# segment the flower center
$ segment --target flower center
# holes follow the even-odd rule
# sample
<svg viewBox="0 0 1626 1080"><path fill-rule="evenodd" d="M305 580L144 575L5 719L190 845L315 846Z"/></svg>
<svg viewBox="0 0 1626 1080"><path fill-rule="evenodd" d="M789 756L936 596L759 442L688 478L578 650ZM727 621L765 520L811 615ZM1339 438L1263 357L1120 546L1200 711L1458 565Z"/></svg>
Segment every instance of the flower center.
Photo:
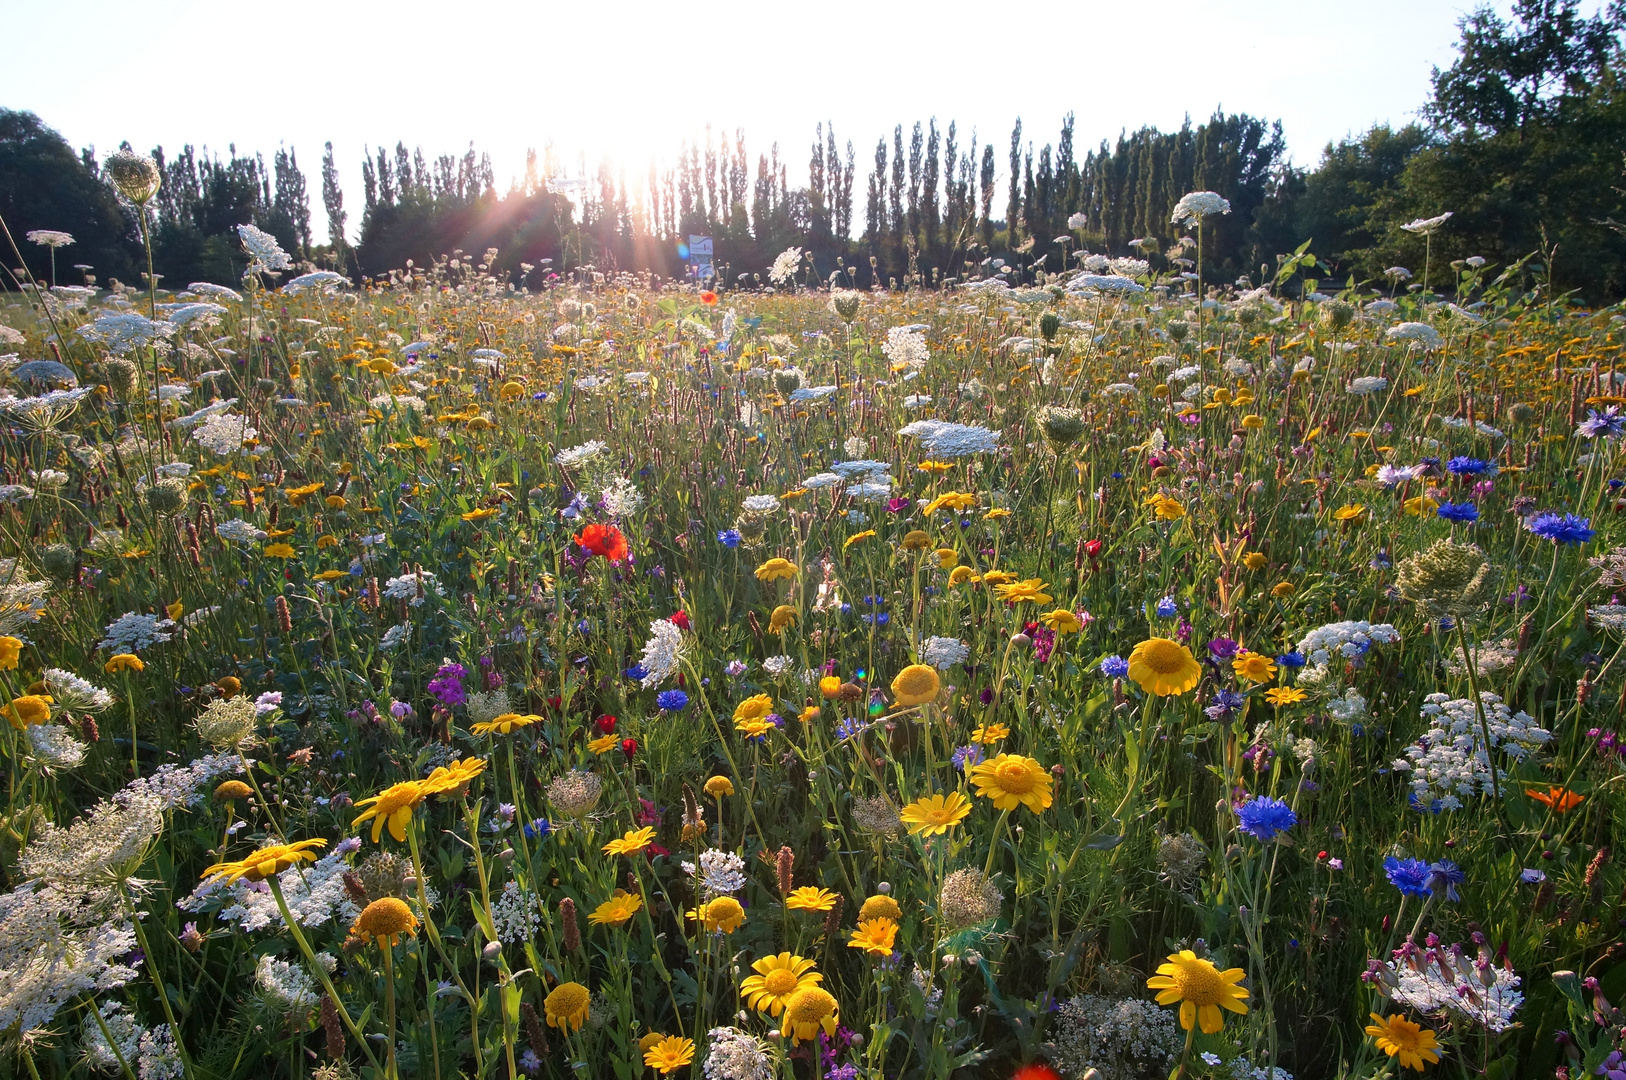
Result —
<svg viewBox="0 0 1626 1080"><path fill-rule="evenodd" d="M786 1004L793 1021L800 1023L812 1023L821 1021L831 1012L828 995L816 988L812 988L798 994Z"/></svg>
<svg viewBox="0 0 1626 1080"><path fill-rule="evenodd" d="M1168 641L1157 640L1150 643L1143 651L1143 658L1148 665L1160 674L1169 674L1179 671L1184 665L1183 651L1180 646Z"/></svg>
<svg viewBox="0 0 1626 1080"><path fill-rule="evenodd" d="M1201 1006L1218 1004L1224 995L1225 985L1218 972L1211 964L1184 962L1177 964L1179 971L1171 976L1182 999Z"/></svg>
<svg viewBox="0 0 1626 1080"><path fill-rule="evenodd" d="M771 972L764 977L764 988L770 993L777 997L782 997L794 990L798 987L799 979L791 970L780 968Z"/></svg>
<svg viewBox="0 0 1626 1080"><path fill-rule="evenodd" d="M999 766L996 771L1000 787L1006 792L1019 795L1027 793L1033 789L1035 782L1033 775L1021 764L1008 762Z"/></svg>

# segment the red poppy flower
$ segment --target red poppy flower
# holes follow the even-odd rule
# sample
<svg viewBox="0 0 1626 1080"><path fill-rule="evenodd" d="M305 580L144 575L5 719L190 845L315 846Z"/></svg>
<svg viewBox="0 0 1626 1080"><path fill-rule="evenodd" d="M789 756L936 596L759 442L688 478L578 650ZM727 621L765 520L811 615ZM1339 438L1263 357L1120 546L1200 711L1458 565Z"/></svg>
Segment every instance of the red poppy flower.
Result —
<svg viewBox="0 0 1626 1080"><path fill-rule="evenodd" d="M712 291L703 291L700 295L700 299L703 304L710 305L714 305L718 302L718 297L716 293Z"/></svg>
<svg viewBox="0 0 1626 1080"><path fill-rule="evenodd" d="M669 621L683 630L691 630L691 623L689 617L685 610L679 610L670 617Z"/></svg>
<svg viewBox="0 0 1626 1080"><path fill-rule="evenodd" d="M1085 553L1093 560L1099 555L1103 545L1101 540L1097 539L1093 539L1086 542L1084 546Z"/></svg>
<svg viewBox="0 0 1626 1080"><path fill-rule="evenodd" d="M587 526L574 541L592 555L601 555L611 562L620 562L628 557L628 544L619 529L612 525L593 524Z"/></svg>
<svg viewBox="0 0 1626 1080"><path fill-rule="evenodd" d="M596 726L599 732L603 735L607 735L613 733L616 727L617 722L617 718L612 715L605 714L596 718Z"/></svg>
<svg viewBox="0 0 1626 1080"><path fill-rule="evenodd" d="M1060 1074L1048 1066L1040 1063L1034 1063L1018 1068L1013 1075L1012 1080L1061 1080Z"/></svg>
<svg viewBox="0 0 1626 1080"><path fill-rule="evenodd" d="M620 748L630 764L631 760L632 761L638 749L638 744L636 740L631 738L626 738L620 743Z"/></svg>

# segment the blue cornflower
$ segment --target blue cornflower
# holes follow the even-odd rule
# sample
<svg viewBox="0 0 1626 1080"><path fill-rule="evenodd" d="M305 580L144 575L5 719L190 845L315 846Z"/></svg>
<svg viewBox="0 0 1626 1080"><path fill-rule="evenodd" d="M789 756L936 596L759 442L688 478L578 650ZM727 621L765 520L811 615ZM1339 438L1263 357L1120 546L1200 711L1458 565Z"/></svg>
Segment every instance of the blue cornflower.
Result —
<svg viewBox="0 0 1626 1080"><path fill-rule="evenodd" d="M1158 601L1155 607L1156 614L1160 617L1165 618L1170 618L1175 616L1178 612L1178 608L1174 599L1170 596L1166 596Z"/></svg>
<svg viewBox="0 0 1626 1080"><path fill-rule="evenodd" d="M1268 797L1256 797L1243 804L1236 810L1241 830L1263 841L1269 841L1279 833L1284 832L1296 824L1297 818L1293 810L1283 801Z"/></svg>
<svg viewBox="0 0 1626 1080"><path fill-rule="evenodd" d="M1590 519L1567 513L1544 512L1533 516L1525 522L1528 531L1561 545L1578 545L1593 538L1595 531L1590 526Z"/></svg>
<svg viewBox="0 0 1626 1080"><path fill-rule="evenodd" d="M1100 663L1100 669L1103 676L1111 678L1121 678L1127 676L1129 669L1129 663L1123 658L1115 654L1105 657Z"/></svg>
<svg viewBox="0 0 1626 1080"><path fill-rule="evenodd" d="M845 741L855 737L863 732L867 728L867 724L849 718L842 721L838 726L836 733L838 741Z"/></svg>
<svg viewBox="0 0 1626 1080"><path fill-rule="evenodd" d="M1603 414L1589 408L1587 419L1578 425L1576 433L1588 438L1603 436L1620 436L1626 433L1626 415L1622 415L1619 406L1609 406Z"/></svg>
<svg viewBox="0 0 1626 1080"><path fill-rule="evenodd" d="M1443 891L1447 900L1451 902L1460 902L1461 898L1457 887L1466 881L1466 873L1459 865L1450 860L1440 860L1429 866L1428 890L1432 893L1437 894Z"/></svg>
<svg viewBox="0 0 1626 1080"><path fill-rule="evenodd" d="M551 824L547 818L537 818L523 827L523 832L528 839L542 839L549 835L552 830Z"/></svg>
<svg viewBox="0 0 1626 1080"><path fill-rule="evenodd" d="M717 540L724 546L730 549L737 548L741 541L741 535L737 530L731 528L717 531Z"/></svg>
<svg viewBox="0 0 1626 1080"><path fill-rule="evenodd" d="M674 712L681 711L689 702L688 696L683 690L673 689L658 693L656 700L657 706L663 710Z"/></svg>
<svg viewBox="0 0 1626 1080"><path fill-rule="evenodd" d="M1290 651L1276 656L1276 661L1279 666L1292 669L1302 668L1306 663L1306 659L1303 654L1297 651Z"/></svg>
<svg viewBox="0 0 1626 1080"><path fill-rule="evenodd" d="M1429 864L1419 858L1401 859L1389 855L1384 861L1385 876L1404 896L1417 896L1421 897L1429 895L1430 871Z"/></svg>
<svg viewBox="0 0 1626 1080"><path fill-rule="evenodd" d="M1241 707L1245 700L1244 696L1234 691L1222 688L1215 693L1213 703L1203 711L1212 719L1221 719L1228 716Z"/></svg>
<svg viewBox="0 0 1626 1080"><path fill-rule="evenodd" d="M1523 883L1539 884L1547 880L1544 871L1534 868L1525 868L1521 870L1520 878Z"/></svg>
<svg viewBox="0 0 1626 1080"><path fill-rule="evenodd" d="M952 761L955 768L963 772L981 763L985 757L982 747L976 744L972 744L957 748L952 755Z"/></svg>
<svg viewBox="0 0 1626 1080"><path fill-rule="evenodd" d="M640 681L647 675L646 669L640 664L636 663L624 670L624 675L629 679Z"/></svg>
<svg viewBox="0 0 1626 1080"><path fill-rule="evenodd" d="M1438 507L1436 513L1440 518L1455 523L1469 523L1479 520L1479 511L1473 503L1444 503Z"/></svg>
<svg viewBox="0 0 1626 1080"><path fill-rule="evenodd" d="M867 624L873 623L882 626L889 624L890 620L890 614L886 612L882 612L878 614L866 614L861 617L863 622Z"/></svg>
<svg viewBox="0 0 1626 1080"><path fill-rule="evenodd" d="M1485 472L1489 467L1489 463L1484 460L1461 456L1450 458L1446 463L1447 470L1460 476L1475 475Z"/></svg>

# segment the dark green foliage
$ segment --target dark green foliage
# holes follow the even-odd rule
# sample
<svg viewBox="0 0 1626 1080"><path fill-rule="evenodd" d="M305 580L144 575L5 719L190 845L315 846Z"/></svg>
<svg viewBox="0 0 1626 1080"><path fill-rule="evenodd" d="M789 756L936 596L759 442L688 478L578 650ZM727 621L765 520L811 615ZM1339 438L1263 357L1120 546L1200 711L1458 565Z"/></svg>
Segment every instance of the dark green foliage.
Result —
<svg viewBox="0 0 1626 1080"><path fill-rule="evenodd" d="M37 229L61 230L74 235L76 243L57 252L58 283L76 285L84 283L80 273L71 267L87 263L102 283L111 278L134 281L137 249L112 189L100 182L92 154L78 155L58 133L44 125L33 113L0 109L0 213L15 240L25 264L41 281L49 281L50 252L25 240L26 232ZM16 267L15 255L0 238L0 253L6 267Z"/></svg>

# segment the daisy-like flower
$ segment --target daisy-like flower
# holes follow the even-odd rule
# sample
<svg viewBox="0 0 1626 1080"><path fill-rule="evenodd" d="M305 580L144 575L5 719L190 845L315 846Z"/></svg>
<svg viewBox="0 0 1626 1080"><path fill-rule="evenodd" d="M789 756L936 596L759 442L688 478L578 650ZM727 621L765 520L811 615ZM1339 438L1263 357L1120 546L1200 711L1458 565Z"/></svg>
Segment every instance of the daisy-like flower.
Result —
<svg viewBox="0 0 1626 1080"><path fill-rule="evenodd" d="M993 723L976 727L972 734L972 740L977 743L990 744L1010 736L1010 727L1001 723Z"/></svg>
<svg viewBox="0 0 1626 1080"><path fill-rule="evenodd" d="M969 815L972 802L957 790L949 793L925 796L906 806L899 812L900 819L906 824L911 835L942 835Z"/></svg>
<svg viewBox="0 0 1626 1080"><path fill-rule="evenodd" d="M328 842L320 837L287 844L274 844L264 847L240 860L220 863L204 871L203 878L221 877L228 885L243 879L259 882L302 861L315 862L317 857L311 850L325 847Z"/></svg>
<svg viewBox="0 0 1626 1080"><path fill-rule="evenodd" d="M1390 1057L1397 1059L1401 1067L1423 1072L1426 1064L1434 1064L1440 1061L1440 1045L1433 1030L1424 1028L1400 1014L1385 1017L1376 1013L1370 1013L1373 1023L1365 1028L1365 1033L1373 1038L1376 1046Z"/></svg>
<svg viewBox="0 0 1626 1080"><path fill-rule="evenodd" d="M1048 809L1053 800L1051 774L1034 759L1015 754L1001 754L972 768L968 775L972 783L978 787L978 796L991 799L995 807L1003 811L1022 805L1037 813Z"/></svg>
<svg viewBox="0 0 1626 1080"><path fill-rule="evenodd" d="M1223 1027L1221 1008L1240 1014L1246 1014L1249 1008L1241 1002L1249 996L1248 990L1237 985L1247 974L1240 968L1231 968L1222 972L1209 960L1197 957L1190 949L1168 955L1168 961L1157 968L1157 974L1147 980L1148 987L1159 991L1155 999L1160 1006L1180 1002L1179 1020L1183 1029L1190 1031L1196 1022L1204 1034L1218 1033Z"/></svg>
<svg viewBox="0 0 1626 1080"><path fill-rule="evenodd" d="M821 987L809 986L795 992L784 1004L782 1035L792 1039L792 1044L813 1040L821 1027L827 1037L834 1037L839 1023L839 1006L835 998Z"/></svg>
<svg viewBox="0 0 1626 1080"><path fill-rule="evenodd" d="M977 505L977 498L975 494L950 491L939 495L928 503L924 509L925 516L929 517L940 510L948 510L960 512L972 509Z"/></svg>
<svg viewBox="0 0 1626 1080"><path fill-rule="evenodd" d="M767 694L758 694L744 700L737 705L733 714L733 719L737 725L744 720L759 720L764 718L773 711L773 701Z"/></svg>
<svg viewBox="0 0 1626 1080"><path fill-rule="evenodd" d="M1242 652L1232 660L1233 670L1238 677L1254 683L1268 682L1275 678L1277 673L1277 666L1271 658L1263 654L1251 652Z"/></svg>
<svg viewBox="0 0 1626 1080"><path fill-rule="evenodd" d="M695 1053L695 1042L687 1037L664 1035L644 1049L643 1061L646 1066L655 1069L663 1076L692 1063Z"/></svg>
<svg viewBox="0 0 1626 1080"><path fill-rule="evenodd" d="M486 769L487 760L479 758L466 758L435 769L419 785L425 796L461 793L477 777Z"/></svg>
<svg viewBox="0 0 1626 1080"><path fill-rule="evenodd" d="M798 614L795 608L789 605L779 605L771 612L769 623L769 632L781 634L787 629L795 625L798 619Z"/></svg>
<svg viewBox="0 0 1626 1080"><path fill-rule="evenodd" d="M1038 603L1050 603L1054 598L1044 591L1049 586L1038 578L996 585L995 592L999 599L1009 603L1031 602Z"/></svg>
<svg viewBox="0 0 1626 1080"><path fill-rule="evenodd" d="M589 914L589 922L595 925L623 926L643 905L640 897L618 890L615 896L597 906L595 910Z"/></svg>
<svg viewBox="0 0 1626 1080"><path fill-rule="evenodd" d="M370 819L373 823L371 833L373 843L380 843L382 831L387 824L391 836L398 842L406 841L405 827L410 821L414 810L427 796L420 781L404 781L393 785L379 794L363 800L355 805L368 808L352 822L352 828Z"/></svg>
<svg viewBox="0 0 1626 1080"><path fill-rule="evenodd" d="M787 559L775 557L769 559L756 568L755 576L764 583L793 578L798 572L798 567Z"/></svg>
<svg viewBox="0 0 1626 1080"><path fill-rule="evenodd" d="M747 977L740 983L740 995L750 1009L779 1017L783 1011L788 998L805 988L816 987L824 977L815 970L815 961L787 952L764 956L751 965L756 974Z"/></svg>
<svg viewBox="0 0 1626 1080"><path fill-rule="evenodd" d="M822 912L830 910L835 904L838 898L837 894L821 887L806 886L793 889L785 898L785 906L789 909Z"/></svg>
<svg viewBox="0 0 1626 1080"><path fill-rule="evenodd" d="M470 732L477 736L492 734L508 735L517 729L541 722L542 717L535 714L504 713L487 722L473 725Z"/></svg>
<svg viewBox="0 0 1626 1080"><path fill-rule="evenodd" d="M631 856L639 854L653 842L657 831L652 827L645 827L635 830L629 830L622 837L606 843L601 850L606 854L614 856L624 855Z"/></svg>
<svg viewBox="0 0 1626 1080"><path fill-rule="evenodd" d="M1064 609L1058 609L1041 615L1039 619L1047 627L1058 634L1066 635L1081 632L1083 625L1074 612Z"/></svg>
<svg viewBox="0 0 1626 1080"><path fill-rule="evenodd" d="M863 949L868 955L882 957L891 957L899 925L890 918L878 917L867 920L861 920L849 939L848 948Z"/></svg>
<svg viewBox="0 0 1626 1080"><path fill-rule="evenodd" d="M393 896L387 896L371 902L357 917L351 932L364 940L369 940L387 947L393 946L401 935L414 936L418 925L418 920L405 902Z"/></svg>
<svg viewBox="0 0 1626 1080"><path fill-rule="evenodd" d="M1147 692L1159 696L1179 695L1193 689L1201 679L1202 669L1187 647L1176 641L1154 636L1137 644L1128 659L1128 675Z"/></svg>
<svg viewBox="0 0 1626 1080"><path fill-rule="evenodd" d="M592 996L586 986L572 981L560 983L544 998L544 1012L548 1026L562 1029L568 1033L577 1030L587 1021Z"/></svg>
<svg viewBox="0 0 1626 1080"><path fill-rule="evenodd" d="M745 910L738 900L730 896L721 896L701 904L688 912L688 917L700 922L708 932L734 933L745 920Z"/></svg>
<svg viewBox="0 0 1626 1080"><path fill-rule="evenodd" d="M1277 707L1294 704L1304 701L1308 696L1306 692L1294 687L1273 687L1265 692L1265 700L1270 704Z"/></svg>

